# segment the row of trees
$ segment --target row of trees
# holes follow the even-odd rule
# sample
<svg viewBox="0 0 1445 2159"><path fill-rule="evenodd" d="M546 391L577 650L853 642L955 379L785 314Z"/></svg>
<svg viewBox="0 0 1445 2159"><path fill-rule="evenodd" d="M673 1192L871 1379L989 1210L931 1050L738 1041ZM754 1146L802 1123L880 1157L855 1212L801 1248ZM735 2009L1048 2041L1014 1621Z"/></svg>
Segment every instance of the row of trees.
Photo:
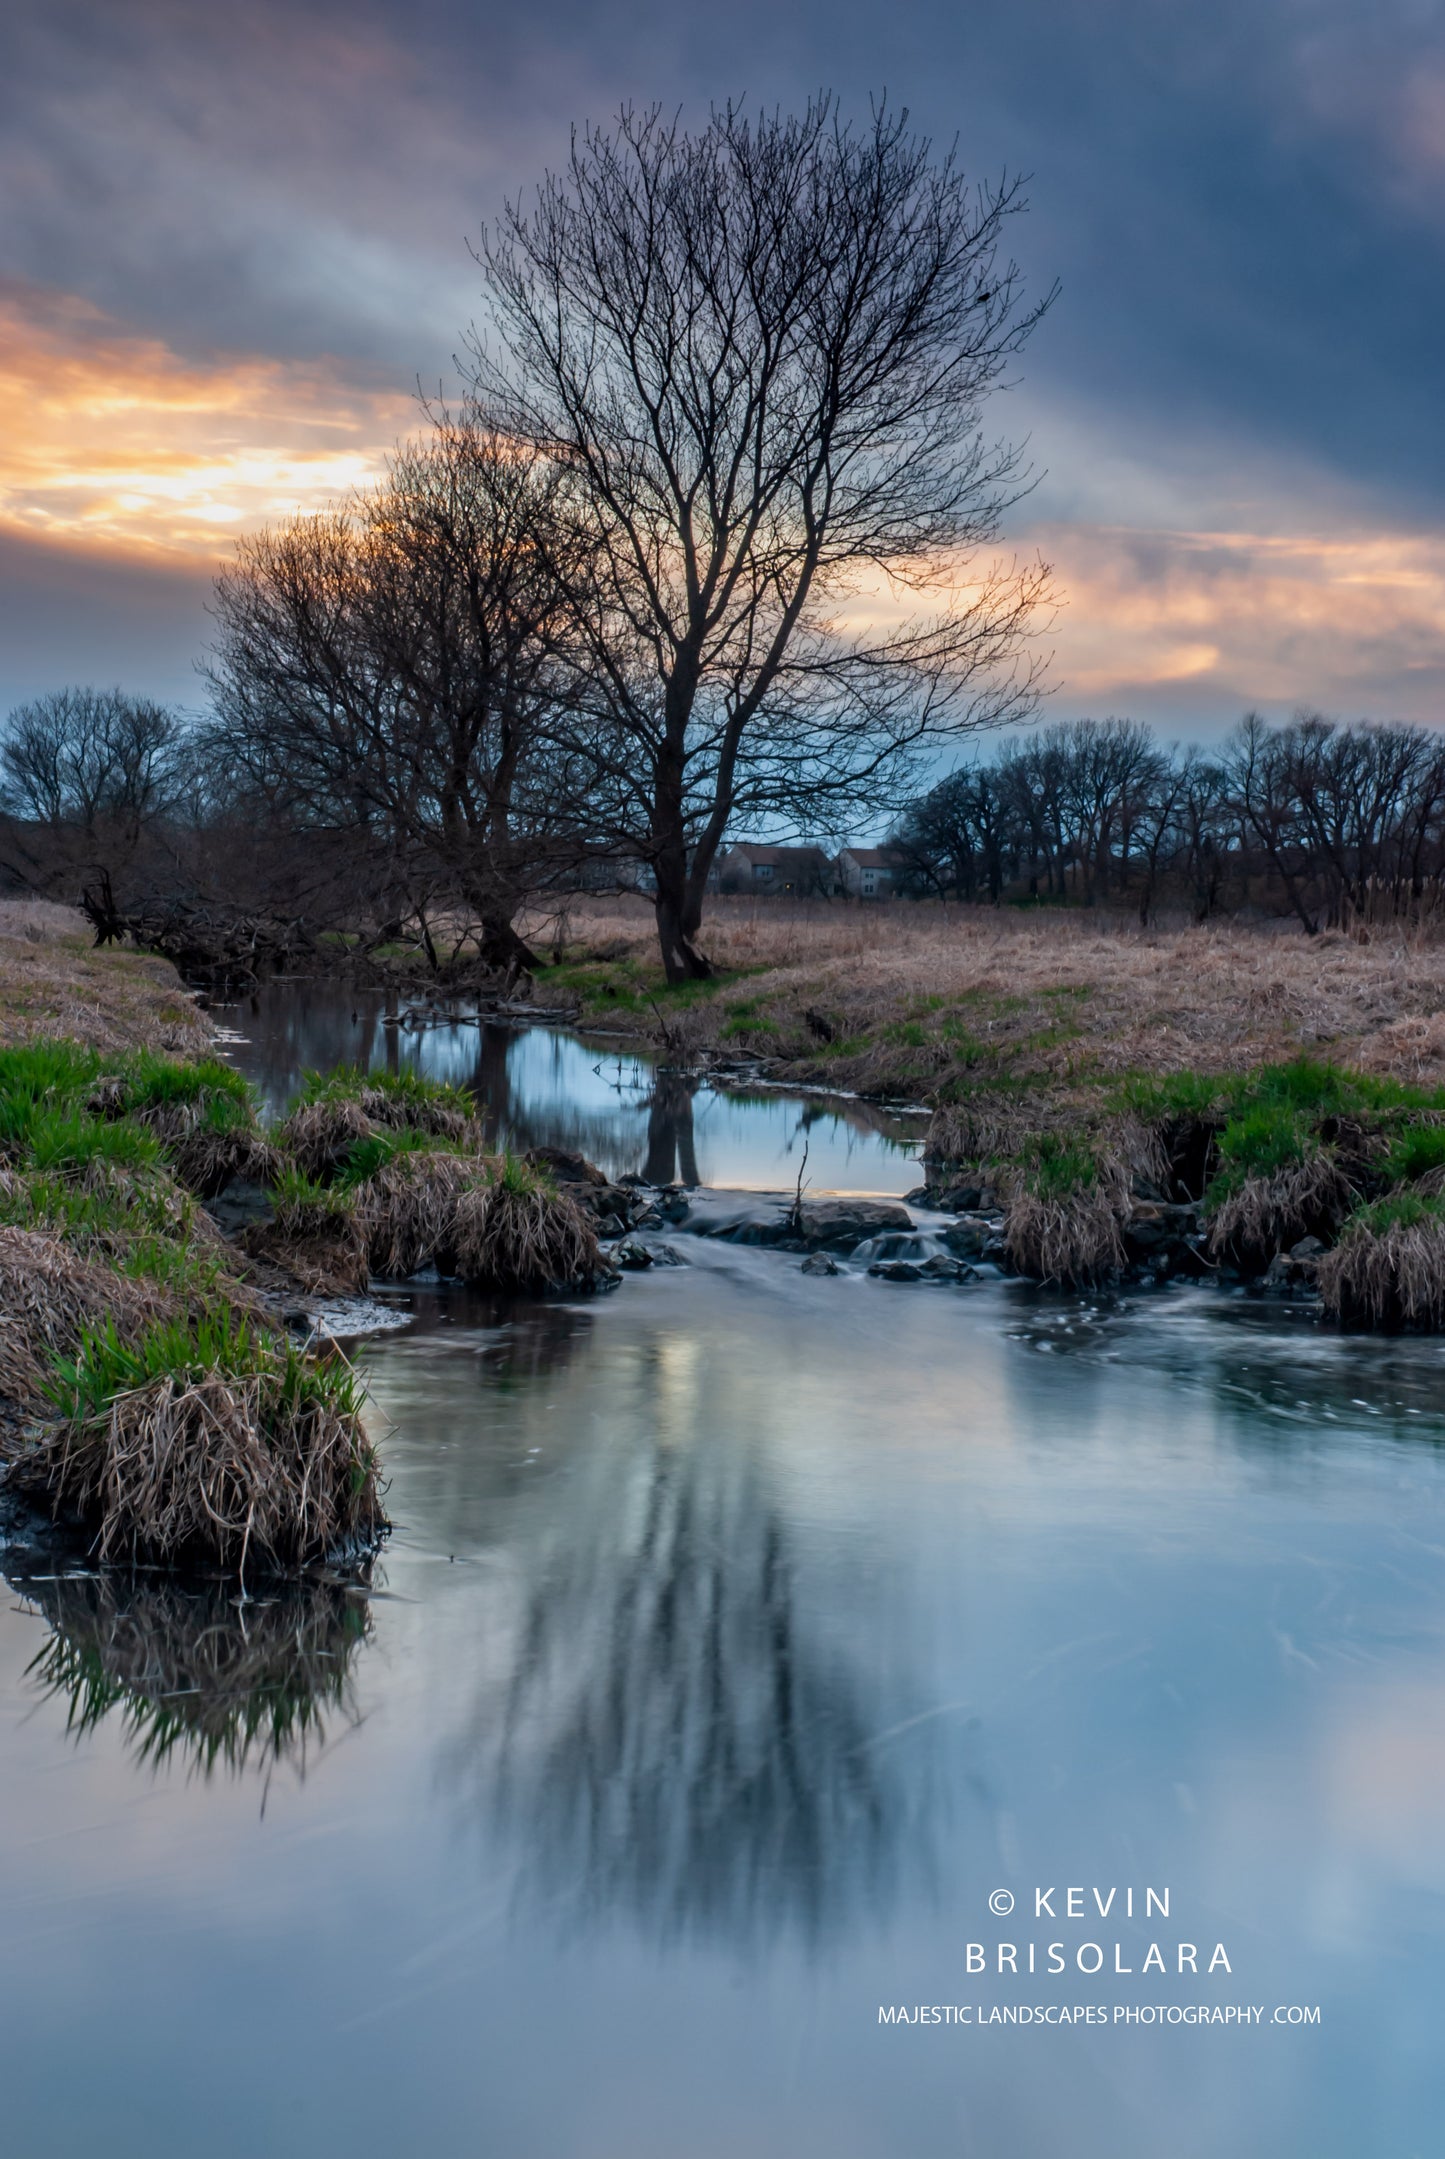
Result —
<svg viewBox="0 0 1445 2159"><path fill-rule="evenodd" d="M1418 914L1445 899L1445 737L1423 728L1391 724L1341 725L1311 714L1275 728L1250 714L1217 754L1163 744L1144 724L1116 719L1055 724L948 775L908 809L891 836L914 890L994 902L1019 896L1135 906L1145 922L1162 901L1187 906L1197 920L1250 904L1291 912L1309 933L1362 918Z"/></svg>
<svg viewBox="0 0 1445 2159"><path fill-rule="evenodd" d="M1018 487L1018 458L983 432L984 402L1039 319L1002 244L1022 200L1017 181L978 188L882 105L856 129L823 97L798 116L717 112L693 135L655 110L575 138L567 168L507 213L479 252L489 307L460 410L428 410L425 435L395 456L381 486L324 516L298 518L244 542L220 585L200 765L242 834L273 834L328 884L362 861L378 915L420 924L461 909L490 964L526 963L515 920L527 900L593 865L630 859L647 870L668 978L706 974L698 939L708 875L728 827L839 825L905 800L921 760L974 729L1028 717L1037 685L1026 643L1046 597L1046 569L980 564ZM235 870L250 842L203 851Z"/></svg>

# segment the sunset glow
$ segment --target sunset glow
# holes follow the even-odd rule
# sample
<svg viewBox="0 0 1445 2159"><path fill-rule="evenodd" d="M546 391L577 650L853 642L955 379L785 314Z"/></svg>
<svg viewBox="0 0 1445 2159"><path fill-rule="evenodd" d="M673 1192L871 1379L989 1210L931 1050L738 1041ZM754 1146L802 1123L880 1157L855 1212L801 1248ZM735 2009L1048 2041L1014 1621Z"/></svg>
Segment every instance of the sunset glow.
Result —
<svg viewBox="0 0 1445 2159"><path fill-rule="evenodd" d="M35 537L182 556L214 556L230 534L280 515L316 508L375 477L387 449L415 420L415 403L400 391L360 388L324 363L301 364L243 353L188 361L161 342L128 333L82 301L11 290L0 296L0 527Z"/></svg>

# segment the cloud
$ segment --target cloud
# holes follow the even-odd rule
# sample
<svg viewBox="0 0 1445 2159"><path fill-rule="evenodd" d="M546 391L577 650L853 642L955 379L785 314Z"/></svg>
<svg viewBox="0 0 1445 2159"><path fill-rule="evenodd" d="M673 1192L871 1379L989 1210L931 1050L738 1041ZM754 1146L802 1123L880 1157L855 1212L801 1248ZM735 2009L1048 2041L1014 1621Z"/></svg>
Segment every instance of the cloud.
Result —
<svg viewBox="0 0 1445 2159"><path fill-rule="evenodd" d="M1252 706L1279 711L1303 704L1345 714L1438 723L1445 718L1445 535L1354 530L1284 535L1229 531L1146 531L1091 523L1036 527L1027 537L1053 560L1067 603L1054 634L1056 703L1071 710L1118 710L1183 721L1195 716L1207 727Z"/></svg>
<svg viewBox="0 0 1445 2159"><path fill-rule="evenodd" d="M415 402L398 390L348 380L338 363L281 361L261 354L231 354L188 363L158 339L126 331L85 300L13 286L0 287L0 526L16 535L214 559L231 533L274 517L314 508L375 477L389 446L417 420Z"/></svg>

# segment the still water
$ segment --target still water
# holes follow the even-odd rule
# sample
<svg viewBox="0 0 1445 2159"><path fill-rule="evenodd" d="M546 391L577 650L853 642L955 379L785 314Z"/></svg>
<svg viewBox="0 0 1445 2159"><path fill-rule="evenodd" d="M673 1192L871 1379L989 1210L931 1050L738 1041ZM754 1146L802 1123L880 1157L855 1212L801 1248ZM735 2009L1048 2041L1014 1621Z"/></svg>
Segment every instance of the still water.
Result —
<svg viewBox="0 0 1445 2159"><path fill-rule="evenodd" d="M398 1525L366 1596L334 1583L249 1607L205 1589L19 1577L0 1618L0 1849L7 2153L142 2159L482 2154L503 2159L1281 2159L1434 2159L1445 2097L1445 1427L1440 1344L1340 1341L1260 1306L1185 1288L1119 1303L1052 1298L998 1281L953 1288L801 1275L796 1258L682 1236L686 1267L635 1277L597 1303L497 1306L436 1290L416 1295L416 1325L364 1352ZM1115 2008L1262 2007L1255 2027L1116 2023ZM540 1096L526 1043L508 1048L509 1116L531 1119ZM1100 2010L1108 2021L978 2025L991 2006ZM966 2008L970 2025L879 2026L879 2005ZM637 1117L614 1137L645 1143L647 1107L586 1099L575 1118ZM1276 2005L1319 2006L1319 2026L1274 2025ZM1198 1976L1177 1976L1178 1943L1197 1945Z"/></svg>
<svg viewBox="0 0 1445 2159"><path fill-rule="evenodd" d="M521 1150L541 1143L579 1149L615 1178L632 1172L659 1186L672 1181L747 1190L794 1189L801 1171L810 1190L901 1194L920 1182L916 1156L927 1119L836 1095L801 1098L758 1086L746 1092L722 1092L679 1074L657 1071L622 1038L579 1037L558 1030L499 1027L463 1016L415 1013L374 993L342 994L330 985L276 985L216 1016L237 1038L231 1054L257 1085L271 1114L282 1111L307 1072L345 1065L396 1072L405 1068L474 1091L492 1140Z"/></svg>

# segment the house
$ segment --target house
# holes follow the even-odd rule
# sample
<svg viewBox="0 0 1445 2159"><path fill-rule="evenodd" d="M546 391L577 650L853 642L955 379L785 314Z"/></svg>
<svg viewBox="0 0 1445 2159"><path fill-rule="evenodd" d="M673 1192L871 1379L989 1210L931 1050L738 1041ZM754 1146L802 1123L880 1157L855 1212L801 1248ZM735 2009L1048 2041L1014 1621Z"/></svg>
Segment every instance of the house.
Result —
<svg viewBox="0 0 1445 2159"><path fill-rule="evenodd" d="M794 897L827 896L832 888L832 866L824 849L816 846L774 846L742 841L720 854L714 867L715 889L725 894L748 892Z"/></svg>
<svg viewBox="0 0 1445 2159"><path fill-rule="evenodd" d="M891 896L897 891L906 871L905 859L894 850L883 847L860 847L844 848L837 860L837 876L842 889L848 896L863 899L877 899Z"/></svg>

